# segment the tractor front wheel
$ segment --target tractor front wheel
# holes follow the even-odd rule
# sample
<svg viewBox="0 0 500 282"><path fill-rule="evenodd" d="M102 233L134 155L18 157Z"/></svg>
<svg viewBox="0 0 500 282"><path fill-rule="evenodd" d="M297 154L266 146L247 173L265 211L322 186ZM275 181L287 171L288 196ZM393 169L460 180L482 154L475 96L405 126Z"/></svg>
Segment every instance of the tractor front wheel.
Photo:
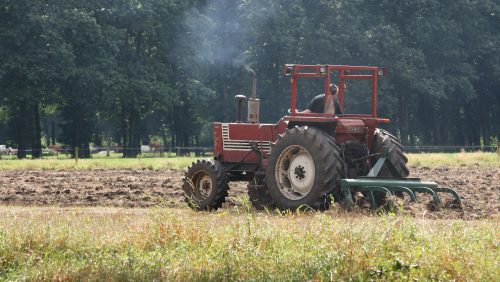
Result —
<svg viewBox="0 0 500 282"><path fill-rule="evenodd" d="M191 165L188 169L183 180L183 189L185 193L185 199L190 207L196 210L215 210L221 207L228 195L229 186L228 183L229 181L227 175L219 161L199 160Z"/></svg>
<svg viewBox="0 0 500 282"><path fill-rule="evenodd" d="M267 186L272 199L278 208L285 210L293 210L303 207L309 207L315 209L325 209L328 205L327 196L333 193L338 186L338 182L342 177L343 162L340 156L340 150L334 139L325 132L313 127L302 126L287 130L272 147L267 170Z"/></svg>

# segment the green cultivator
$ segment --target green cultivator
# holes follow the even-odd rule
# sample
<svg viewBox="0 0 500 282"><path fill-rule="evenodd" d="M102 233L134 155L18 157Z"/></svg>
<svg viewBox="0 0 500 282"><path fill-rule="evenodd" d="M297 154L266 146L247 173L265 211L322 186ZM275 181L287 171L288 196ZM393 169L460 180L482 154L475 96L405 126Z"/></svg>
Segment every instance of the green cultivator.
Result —
<svg viewBox="0 0 500 282"><path fill-rule="evenodd" d="M455 190L450 188L438 187L438 183L427 181L421 181L420 178L403 178L397 171L387 155L387 150L385 149L380 157L367 176L350 179L341 179L341 189L345 198L345 202L348 208L352 208L354 204L352 196L352 192L367 192L370 199L371 208L377 208L377 202L374 192L385 193L385 195L407 194L413 202L417 202L417 193L426 193L432 196L438 207L441 207L441 200L438 193L451 193L455 199L456 204L461 208L461 197ZM393 177L378 177L380 171L384 164L389 168Z"/></svg>

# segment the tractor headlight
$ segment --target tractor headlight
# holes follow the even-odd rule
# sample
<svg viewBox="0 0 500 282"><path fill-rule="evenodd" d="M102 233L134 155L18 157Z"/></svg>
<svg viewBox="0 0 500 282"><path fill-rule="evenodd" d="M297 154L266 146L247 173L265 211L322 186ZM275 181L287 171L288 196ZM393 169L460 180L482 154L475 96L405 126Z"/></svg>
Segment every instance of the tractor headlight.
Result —
<svg viewBox="0 0 500 282"><path fill-rule="evenodd" d="M285 75L290 75L292 74L294 70L294 66L292 65L285 65Z"/></svg>

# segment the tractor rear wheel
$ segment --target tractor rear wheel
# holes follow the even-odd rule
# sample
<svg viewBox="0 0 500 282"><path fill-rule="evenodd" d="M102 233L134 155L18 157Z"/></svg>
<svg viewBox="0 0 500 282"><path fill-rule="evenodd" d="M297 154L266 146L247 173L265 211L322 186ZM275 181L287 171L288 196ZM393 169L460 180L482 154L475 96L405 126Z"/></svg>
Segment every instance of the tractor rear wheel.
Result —
<svg viewBox="0 0 500 282"><path fill-rule="evenodd" d="M265 179L258 177L253 178L255 179L250 180L247 187L248 191L249 200L253 207L258 210L273 209L275 208L271 197L266 185Z"/></svg>
<svg viewBox="0 0 500 282"><path fill-rule="evenodd" d="M380 129L376 129L374 141L372 147L371 154L382 153L383 147L387 147L388 157L396 169L399 174L403 177L407 177L409 175L409 171L406 165L408 159L404 153L403 146L400 144L395 136L384 130ZM380 206L385 204L385 193L379 192L374 192L375 199L376 203ZM389 168L385 164L379 172L379 176L386 177L394 177L391 173ZM396 193L396 196L403 197L403 193ZM372 160L372 165L374 165L378 159Z"/></svg>
<svg viewBox="0 0 500 282"><path fill-rule="evenodd" d="M221 207L228 195L229 186L228 183L229 182L228 177L220 162L216 161L203 160L199 160L191 165L188 169L183 180L183 189L185 193L185 199L190 207L196 210L215 210Z"/></svg>
<svg viewBox="0 0 500 282"><path fill-rule="evenodd" d="M272 147L266 174L268 190L275 205L279 208L285 210L293 210L303 207L309 207L315 209L325 209L328 205L327 196L333 193L339 187L338 183L343 174L343 161L340 156L340 150L334 139L325 132L313 127L302 126L289 129L283 134L279 136L278 140Z"/></svg>
<svg viewBox="0 0 500 282"><path fill-rule="evenodd" d="M404 153L403 146L398 142L397 138L388 132L384 130L380 129L376 129L374 141L372 147L371 154L382 153L383 147L387 147L389 160L392 162L398 172L402 177L406 177L410 174L406 164L408 160ZM380 171L379 176L389 177L393 177L388 167L384 165ZM372 163L373 166L378 159L376 159Z"/></svg>

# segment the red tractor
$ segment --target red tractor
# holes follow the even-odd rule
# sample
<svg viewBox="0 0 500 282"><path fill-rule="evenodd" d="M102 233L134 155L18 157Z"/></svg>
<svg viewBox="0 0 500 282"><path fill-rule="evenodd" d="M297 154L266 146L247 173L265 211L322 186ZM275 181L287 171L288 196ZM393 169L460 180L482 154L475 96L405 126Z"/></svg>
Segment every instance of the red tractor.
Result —
<svg viewBox="0 0 500 282"><path fill-rule="evenodd" d="M294 210L303 206L321 210L327 208L332 199L345 201L349 207L353 205L351 194L360 190L370 198L372 206L377 207L386 195L407 193L415 201L417 192L431 194L439 204L438 192L452 192L447 188L438 188L434 182L423 182L415 178L408 178L407 159L403 152L403 148L394 136L383 130L377 128L377 124L387 124L390 120L377 117L377 82L380 76L384 75L385 69L371 66L309 65L290 64L284 66L284 72L291 78L291 102L289 114L280 119L276 124L267 124L259 123L259 101L256 97L256 79L253 71L253 92L248 101L248 116L246 124L241 121L241 108L245 96L238 95L238 117L235 123L213 122L214 150L214 160L199 160L188 168L184 180L183 188L188 206L198 210L214 210L220 208L228 195L229 181L247 181L250 202L258 209L276 207L282 210ZM334 77L338 84L338 102L343 109L346 80L363 80L371 82L371 114L335 114L329 85ZM325 106L325 113L302 113L297 110L297 80L305 78L319 78L324 80ZM457 193L456 200L461 202Z"/></svg>

